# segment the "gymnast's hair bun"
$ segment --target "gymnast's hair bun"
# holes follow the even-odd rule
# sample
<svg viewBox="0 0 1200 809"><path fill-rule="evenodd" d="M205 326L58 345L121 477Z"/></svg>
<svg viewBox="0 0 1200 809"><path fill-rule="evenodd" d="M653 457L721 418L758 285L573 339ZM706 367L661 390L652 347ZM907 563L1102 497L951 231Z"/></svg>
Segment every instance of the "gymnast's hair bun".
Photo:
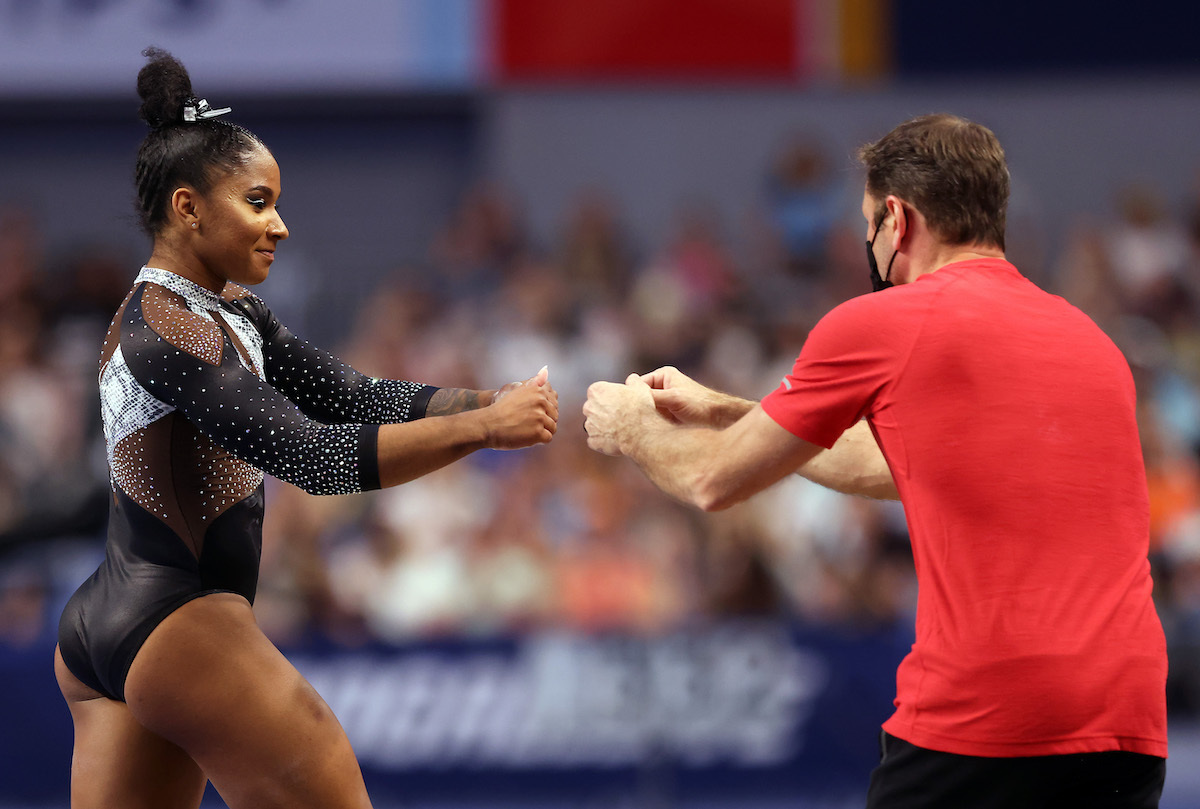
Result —
<svg viewBox="0 0 1200 809"><path fill-rule="evenodd" d="M138 72L137 89L142 102L138 116L153 129L158 129L184 120L184 104L194 97L189 74L183 64L169 53L159 48L149 47L141 54L151 60Z"/></svg>

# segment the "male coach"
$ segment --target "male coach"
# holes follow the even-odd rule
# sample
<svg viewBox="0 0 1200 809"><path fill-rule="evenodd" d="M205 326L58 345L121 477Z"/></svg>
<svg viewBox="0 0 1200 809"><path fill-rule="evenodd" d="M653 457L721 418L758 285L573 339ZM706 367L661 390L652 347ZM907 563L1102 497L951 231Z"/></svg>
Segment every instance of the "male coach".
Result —
<svg viewBox="0 0 1200 809"><path fill-rule="evenodd" d="M1164 636L1150 594L1147 487L1135 416L1135 388L1128 365L1116 346L1080 310L1032 285L1003 255L1009 177L1004 154L991 130L952 115L930 115L910 120L858 153L867 173L863 205L870 272L877 293L850 299L827 314L811 331L791 373L758 405L710 390L671 368L590 387L584 410L589 447L630 457L663 491L706 510L722 510L796 472L844 493L900 499L905 508L919 585L915 644L898 669L895 712L884 724L881 762L871 775L868 809L1000 807L1114 807L1146 809L1159 805L1167 755Z"/></svg>

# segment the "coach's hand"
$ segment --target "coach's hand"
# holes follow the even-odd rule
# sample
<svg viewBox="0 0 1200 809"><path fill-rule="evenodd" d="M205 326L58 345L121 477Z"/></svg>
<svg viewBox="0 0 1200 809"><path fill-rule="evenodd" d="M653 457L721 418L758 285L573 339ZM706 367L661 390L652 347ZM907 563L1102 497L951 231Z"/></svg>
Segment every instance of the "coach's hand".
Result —
<svg viewBox="0 0 1200 809"><path fill-rule="evenodd" d="M656 410L651 389L639 375L631 374L624 384L605 382L598 382L591 384L583 410L589 448L608 455L621 455L629 445L653 421L662 422L662 416Z"/></svg>
<svg viewBox="0 0 1200 809"><path fill-rule="evenodd" d="M650 387L655 405L663 416L676 423L692 426L719 428L727 427L753 408L753 402L713 390L695 381L672 366L666 366L641 376L641 380Z"/></svg>

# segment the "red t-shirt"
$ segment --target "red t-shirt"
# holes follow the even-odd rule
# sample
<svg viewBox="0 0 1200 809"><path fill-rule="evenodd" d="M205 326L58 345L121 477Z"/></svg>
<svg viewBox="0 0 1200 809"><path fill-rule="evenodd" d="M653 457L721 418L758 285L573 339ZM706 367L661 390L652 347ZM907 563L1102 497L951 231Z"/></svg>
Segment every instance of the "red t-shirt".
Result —
<svg viewBox="0 0 1200 809"><path fill-rule="evenodd" d="M1152 602L1148 553L1148 495L1135 414L1135 389L1127 362L1112 342L1080 310L1034 286L1004 259L986 259L950 264L910 284L849 300L832 311L812 330L790 376L761 402L765 412L794 435L828 448L859 418L868 419L895 478L906 513L919 585L915 644L898 669L896 707L884 730L921 747L964 755L1006 757L1123 750L1166 757L1165 685L1167 662L1163 632Z"/></svg>

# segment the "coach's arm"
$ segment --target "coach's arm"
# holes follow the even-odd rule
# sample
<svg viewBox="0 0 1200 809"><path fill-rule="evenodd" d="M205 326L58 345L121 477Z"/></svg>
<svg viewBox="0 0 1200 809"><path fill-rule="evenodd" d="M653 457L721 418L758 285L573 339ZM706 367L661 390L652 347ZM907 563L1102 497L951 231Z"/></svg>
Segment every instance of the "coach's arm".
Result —
<svg viewBox="0 0 1200 809"><path fill-rule="evenodd" d="M590 447L608 454L628 454L661 489L707 510L721 509L747 498L792 472L839 492L878 499L900 499L891 472L866 421L860 421L845 432L830 450L798 438L777 424L756 403L706 388L670 366L639 377L632 374L624 386L598 383L589 390L589 400L585 408ZM647 409L651 402L658 413Z"/></svg>

